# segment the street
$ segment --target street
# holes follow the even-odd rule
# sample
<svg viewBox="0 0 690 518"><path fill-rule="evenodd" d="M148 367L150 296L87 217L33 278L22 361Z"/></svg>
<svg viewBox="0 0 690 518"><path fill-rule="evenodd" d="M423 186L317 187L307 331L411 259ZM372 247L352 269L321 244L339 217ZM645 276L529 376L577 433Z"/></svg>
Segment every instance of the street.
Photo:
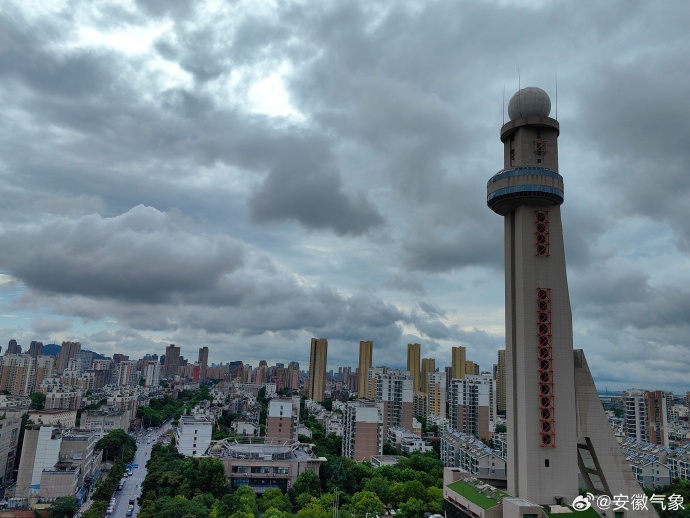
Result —
<svg viewBox="0 0 690 518"><path fill-rule="evenodd" d="M126 518L126 513L130 499L135 499L133 516L137 516L139 509L139 505L138 498L141 492L141 486L146 476L147 471L146 464L150 457L152 447L158 440L159 436L164 436L167 431L171 428L171 424L168 420L159 430L152 430L149 438L145 433L142 437L137 435L137 450L133 464L139 466L132 469L132 476L126 477L124 481L123 489L115 492L114 495L116 502L114 511L110 516L113 518ZM150 444L146 443L150 440Z"/></svg>

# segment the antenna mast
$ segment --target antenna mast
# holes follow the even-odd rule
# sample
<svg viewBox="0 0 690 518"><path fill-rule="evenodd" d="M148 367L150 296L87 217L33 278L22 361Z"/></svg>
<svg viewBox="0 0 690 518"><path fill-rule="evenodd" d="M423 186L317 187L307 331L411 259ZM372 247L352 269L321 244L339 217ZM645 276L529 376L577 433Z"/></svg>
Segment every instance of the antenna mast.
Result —
<svg viewBox="0 0 690 518"><path fill-rule="evenodd" d="M518 101L518 112L522 117L521 108L521 93L520 95L521 86L520 69L518 66L518 82L519 82L517 99Z"/></svg>
<svg viewBox="0 0 690 518"><path fill-rule="evenodd" d="M558 117L558 111L557 113L558 105L558 88L557 75L557 71L555 71L555 85L556 89L555 96L555 118L557 121Z"/></svg>

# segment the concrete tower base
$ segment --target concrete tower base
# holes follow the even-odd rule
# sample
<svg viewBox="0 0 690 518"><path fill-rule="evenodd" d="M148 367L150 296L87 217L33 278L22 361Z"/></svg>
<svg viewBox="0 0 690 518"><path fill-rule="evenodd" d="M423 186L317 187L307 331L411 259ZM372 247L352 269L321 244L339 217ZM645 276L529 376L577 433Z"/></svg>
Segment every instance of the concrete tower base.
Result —
<svg viewBox="0 0 690 518"><path fill-rule="evenodd" d="M597 393L595 385L583 351L578 349L574 351L574 358L578 462L580 473L589 493L596 495L606 494L611 496L622 495L630 499L635 495L645 494L630 467L613 434ZM648 510L637 510L627 512L624 514L641 518L659 518L651 503L647 503Z"/></svg>

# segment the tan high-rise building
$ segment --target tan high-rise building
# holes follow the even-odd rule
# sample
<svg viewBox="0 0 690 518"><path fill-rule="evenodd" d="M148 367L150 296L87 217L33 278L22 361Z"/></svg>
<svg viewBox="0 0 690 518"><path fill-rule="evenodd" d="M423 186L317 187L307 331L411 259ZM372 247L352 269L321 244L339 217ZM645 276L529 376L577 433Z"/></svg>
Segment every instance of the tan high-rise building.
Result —
<svg viewBox="0 0 690 518"><path fill-rule="evenodd" d="M309 378L307 394L308 399L321 403L324 399L326 377L327 357L328 341L324 338L311 338L311 348L309 370Z"/></svg>
<svg viewBox="0 0 690 518"><path fill-rule="evenodd" d="M203 380L207 379L208 373L208 362L209 348L205 346L199 349L198 361L200 365L200 379Z"/></svg>
<svg viewBox="0 0 690 518"><path fill-rule="evenodd" d="M479 375L479 366L472 361L467 360L465 364L465 375Z"/></svg>
<svg viewBox="0 0 690 518"><path fill-rule="evenodd" d="M429 386L428 393L428 402L427 417L446 418L447 385L445 372L434 372L429 374L428 381Z"/></svg>
<svg viewBox="0 0 690 518"><path fill-rule="evenodd" d="M466 347L462 346L452 347L452 358L451 375L452 379L463 379L466 373L465 369L466 363Z"/></svg>
<svg viewBox="0 0 690 518"><path fill-rule="evenodd" d="M421 365L421 345L418 343L408 344L407 357L407 369L412 377L413 381L413 390L415 393L420 391L421 385L420 375Z"/></svg>
<svg viewBox="0 0 690 518"><path fill-rule="evenodd" d="M496 395L497 413L505 416L506 408L506 379L505 356L505 349L500 349L498 352L498 361L496 375Z"/></svg>
<svg viewBox="0 0 690 518"><path fill-rule="evenodd" d="M358 377L358 397L362 398L367 396L369 392L368 375L368 370L372 367L373 357L373 341L360 341Z"/></svg>
<svg viewBox="0 0 690 518"><path fill-rule="evenodd" d="M429 390L429 379L428 381L429 374L436 372L435 363L435 359L431 358L423 358L421 362L421 384L420 390L423 392L428 394Z"/></svg>

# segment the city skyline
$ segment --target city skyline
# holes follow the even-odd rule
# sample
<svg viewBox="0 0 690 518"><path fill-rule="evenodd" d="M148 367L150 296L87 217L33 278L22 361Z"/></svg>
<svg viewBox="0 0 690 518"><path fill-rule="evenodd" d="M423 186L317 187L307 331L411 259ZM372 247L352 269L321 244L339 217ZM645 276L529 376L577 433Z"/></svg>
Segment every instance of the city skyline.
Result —
<svg viewBox="0 0 690 518"><path fill-rule="evenodd" d="M502 158L495 145L504 100L521 85L540 85L551 97L564 133L560 158L567 193L563 209L575 347L584 349L598 386L618 390L634 385L685 392L690 364L690 292L687 151L690 115L683 88L688 78L682 34L690 15L679 0L656 10L653 5L591 2L585 7L562 3L436 2L423 8L413 3L287 4L147 3L7 2L0 16L5 35L0 43L1 188L5 206L0 238L0 336L20 343L77 341L89 350L140 357L176 343L188 360L208 346L210 364L235 360L308 363L310 337L329 339L329 368L355 364L360 340L374 341L374 362L404 368L406 343L421 343L422 357L435 358L437 366L451 365L451 347L466 346L467 358L489 371L504 343L502 223L484 209L486 176ZM523 27L547 20L528 41Z"/></svg>

